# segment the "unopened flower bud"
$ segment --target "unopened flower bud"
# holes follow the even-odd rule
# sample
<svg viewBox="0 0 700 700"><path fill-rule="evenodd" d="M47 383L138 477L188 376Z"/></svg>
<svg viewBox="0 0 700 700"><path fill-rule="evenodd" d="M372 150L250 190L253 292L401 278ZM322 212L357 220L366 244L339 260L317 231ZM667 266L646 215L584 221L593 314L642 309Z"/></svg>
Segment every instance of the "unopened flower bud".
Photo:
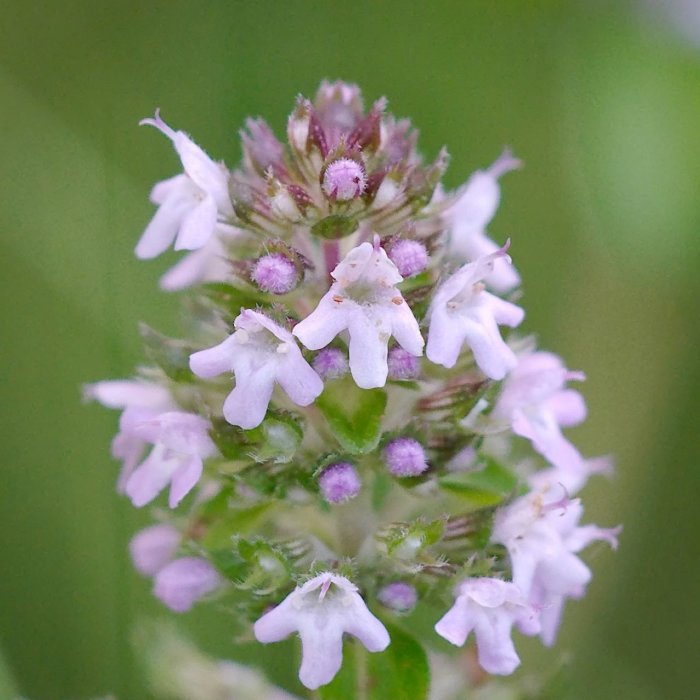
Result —
<svg viewBox="0 0 700 700"><path fill-rule="evenodd" d="M417 602L417 592L413 586L404 582L394 582L383 587L379 592L377 597L380 602L387 607L395 611L402 612L407 612L413 609Z"/></svg>
<svg viewBox="0 0 700 700"><path fill-rule="evenodd" d="M345 462L340 462L332 465L326 468L321 474L319 478L319 485L324 499L330 503L338 504L349 500L355 497L359 493L361 485L360 477L352 464Z"/></svg>
<svg viewBox="0 0 700 700"><path fill-rule="evenodd" d="M327 196L338 201L347 201L361 195L367 183L363 166L354 160L346 158L341 158L331 163L326 170L323 180L323 189Z"/></svg>
<svg viewBox="0 0 700 700"><path fill-rule="evenodd" d="M401 239L392 246L388 253L389 257L404 278L413 276L421 272L426 268L428 261L428 256L426 248L422 242L409 239Z"/></svg>
<svg viewBox="0 0 700 700"><path fill-rule="evenodd" d="M416 476L424 472L428 467L424 449L420 443L412 438L403 437L395 439L388 443L384 450L383 457L388 471L395 476L400 477L405 477Z"/></svg>
<svg viewBox="0 0 700 700"><path fill-rule="evenodd" d="M346 355L342 350L335 348L325 348L316 355L312 363L314 369L322 379L336 379L345 375L349 369L348 359Z"/></svg>
<svg viewBox="0 0 700 700"><path fill-rule="evenodd" d="M294 262L281 253L272 253L260 257L255 263L251 272L251 278L262 291L268 292L278 295L286 294L291 291L297 286L299 279L299 274Z"/></svg>
<svg viewBox="0 0 700 700"><path fill-rule="evenodd" d="M420 358L409 353L401 347L393 347L388 354L388 375L390 379L397 380L409 380L414 379L420 376Z"/></svg>

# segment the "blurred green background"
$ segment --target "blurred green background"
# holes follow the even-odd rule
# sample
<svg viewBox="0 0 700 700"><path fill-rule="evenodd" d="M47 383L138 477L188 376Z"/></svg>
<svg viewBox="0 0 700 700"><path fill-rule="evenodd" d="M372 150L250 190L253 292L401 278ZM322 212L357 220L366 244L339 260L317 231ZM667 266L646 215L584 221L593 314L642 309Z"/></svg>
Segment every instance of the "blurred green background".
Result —
<svg viewBox="0 0 700 700"><path fill-rule="evenodd" d="M514 1L256 2L30 2L6 0L0 12L0 278L2 286L2 400L0 510L0 641L6 662L23 694L36 700L83 698L110 691L124 699L148 698L129 641L138 617L161 612L125 555L129 535L148 518L113 493L117 467L107 455L118 415L80 402L80 383L128 375L141 358L136 322L143 319L167 333L178 331L178 299L158 292L155 280L176 256L139 264L131 251L153 210L146 198L152 183L180 170L168 141L136 123L160 105L168 123L188 131L212 154L234 165L240 156L237 133L246 115L262 115L281 131L298 91L310 95L323 77L359 82L369 101L385 93L394 112L414 119L427 157L446 143L453 157L446 184L454 188L510 144L527 166L504 179L504 201L491 230L496 240L512 237L512 256L524 276L528 331L590 377L584 388L591 416L573 435L585 454L615 453L617 478L593 482L584 493L588 519L603 525L625 524L620 552L592 551L594 578L585 600L568 606L560 642L550 651L522 638L526 672L547 673L570 653L576 698L686 700L697 696L700 585L698 423L700 312L700 32L676 33L666 3ZM204 609L181 621L215 654L231 653L226 616ZM13 695L0 681L0 699Z"/></svg>

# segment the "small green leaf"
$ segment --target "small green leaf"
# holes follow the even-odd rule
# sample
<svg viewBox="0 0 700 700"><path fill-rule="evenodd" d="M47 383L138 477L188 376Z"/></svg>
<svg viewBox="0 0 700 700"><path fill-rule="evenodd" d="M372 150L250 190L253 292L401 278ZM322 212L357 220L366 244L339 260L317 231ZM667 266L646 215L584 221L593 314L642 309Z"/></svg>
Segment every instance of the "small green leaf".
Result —
<svg viewBox="0 0 700 700"><path fill-rule="evenodd" d="M387 402L387 394L381 389L364 390L357 387L351 379L346 378L326 385L324 392L316 399L316 405L325 417L333 433L344 450L353 454L363 454L375 449L381 436L381 422Z"/></svg>
<svg viewBox="0 0 700 700"><path fill-rule="evenodd" d="M141 323L139 327L141 337L144 342L146 355L149 359L160 367L169 378L177 382L191 383L196 380L189 366L189 356L198 349L183 341L170 338L152 329L146 323Z"/></svg>
<svg viewBox="0 0 700 700"><path fill-rule="evenodd" d="M213 519L213 523L207 530L201 541L202 546L208 549L216 549L225 547L231 544L233 537L250 531L253 527L269 508L272 503L265 503L257 504L249 508L230 510Z"/></svg>
<svg viewBox="0 0 700 700"><path fill-rule="evenodd" d="M495 505L499 503L512 493L517 484L517 478L511 471L493 460L487 459L484 468L478 471L472 471L453 473L440 478L439 482L441 487L456 494L475 505L481 507Z"/></svg>
<svg viewBox="0 0 700 700"><path fill-rule="evenodd" d="M430 675L427 656L422 646L412 637L399 628L384 621L391 638L391 644L384 652L369 654L367 662L367 691L366 696L368 700L385 700L389 698L405 700L426 700L429 691Z"/></svg>
<svg viewBox="0 0 700 700"><path fill-rule="evenodd" d="M211 282L203 284L198 288L201 293L213 302L218 306L228 311L236 317L240 312L241 308L255 308L262 303L267 303L268 296L260 293L253 289L246 290L227 283L219 282Z"/></svg>
<svg viewBox="0 0 700 700"><path fill-rule="evenodd" d="M333 214L315 223L311 229L312 234L328 239L338 239L343 238L353 233L358 228L358 220L341 215Z"/></svg>

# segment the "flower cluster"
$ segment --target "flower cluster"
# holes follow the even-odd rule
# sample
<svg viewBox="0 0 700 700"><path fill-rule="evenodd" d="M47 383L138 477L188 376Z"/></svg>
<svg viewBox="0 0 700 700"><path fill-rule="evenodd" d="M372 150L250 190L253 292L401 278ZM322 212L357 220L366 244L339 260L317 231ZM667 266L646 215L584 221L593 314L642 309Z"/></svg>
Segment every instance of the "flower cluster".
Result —
<svg viewBox="0 0 700 700"><path fill-rule="evenodd" d="M508 675L519 665L512 629L554 643L565 600L581 598L592 575L579 553L597 539L617 545L617 530L581 524L580 491L592 474L608 469L607 459L585 459L562 431L586 418L583 397L566 384L585 379L551 353L536 350L532 340L506 331L520 327L525 313L517 303L520 280L509 254L510 242L493 242L486 230L500 203L499 177L521 165L508 150L454 193L438 184L448 161L444 151L430 164L423 163L410 122L388 115L383 98L366 111L355 85L323 82L314 101L300 97L289 119L285 145L262 120L249 120L241 133L243 158L236 170L212 159L183 132L169 127L158 114L141 122L155 127L173 143L183 171L155 186L150 198L159 207L135 248L138 258L152 258L171 248L189 251L160 281L166 291L191 287L192 336L180 341L143 327L149 364L132 379L88 384L85 395L123 413L111 451L123 464L117 487L137 508L150 504L166 489L172 517L159 510L159 523L135 535L130 550L136 570L153 580L155 595L174 612L187 612L199 599L215 596L251 624L256 640L266 644L298 633L302 645L301 682L311 690L331 682L342 665L344 633L375 654L391 648L390 630L421 604L442 608L429 649L443 639L462 647L474 631L479 663L488 673Z"/></svg>

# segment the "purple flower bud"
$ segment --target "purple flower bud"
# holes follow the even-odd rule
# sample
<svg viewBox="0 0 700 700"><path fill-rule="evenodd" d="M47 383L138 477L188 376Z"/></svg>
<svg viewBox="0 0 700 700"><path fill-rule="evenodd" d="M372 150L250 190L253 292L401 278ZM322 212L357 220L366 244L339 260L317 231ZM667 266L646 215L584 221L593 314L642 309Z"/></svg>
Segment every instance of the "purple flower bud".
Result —
<svg viewBox="0 0 700 700"><path fill-rule="evenodd" d="M413 355L400 347L393 347L388 354L388 375L390 379L397 380L409 380L414 379L420 376L420 358Z"/></svg>
<svg viewBox="0 0 700 700"><path fill-rule="evenodd" d="M377 598L382 604L391 609L400 612L407 612L413 609L417 602L417 593L414 587L407 583L401 582L394 582L383 587L379 592Z"/></svg>
<svg viewBox="0 0 700 700"><path fill-rule="evenodd" d="M222 579L216 570L206 559L195 557L187 557L174 560L158 572L154 580L154 595L173 611L183 613L189 610L196 601L217 589L221 585Z"/></svg>
<svg viewBox="0 0 700 700"><path fill-rule="evenodd" d="M294 263L284 255L279 253L263 255L255 263L251 272L251 278L262 291L269 292L279 295L286 294L295 288L299 280L299 273Z"/></svg>
<svg viewBox="0 0 700 700"><path fill-rule="evenodd" d="M428 468L425 452L423 446L417 441L412 438L403 437L395 439L391 441L386 445L383 455L385 463L389 472L395 476L400 477L416 476L422 473Z"/></svg>
<svg viewBox="0 0 700 700"><path fill-rule="evenodd" d="M342 377L347 373L349 368L348 359L346 355L342 350L335 348L326 348L318 352L312 362L312 365L315 371L320 375L322 379L336 379Z"/></svg>
<svg viewBox="0 0 700 700"><path fill-rule="evenodd" d="M163 524L157 524L146 528L137 533L131 540L129 544L129 550L134 567L144 576L154 576L171 560L178 548L181 540L181 533L171 525Z"/></svg>
<svg viewBox="0 0 700 700"><path fill-rule="evenodd" d="M358 162L347 158L341 158L331 163L326 170L323 180L323 189L327 196L338 201L347 201L359 196L364 191L366 180L364 169Z"/></svg>
<svg viewBox="0 0 700 700"><path fill-rule="evenodd" d="M428 256L426 248L423 243L415 240L407 239L402 239L392 245L388 254L390 259L396 266L399 272L404 278L413 276L421 272L426 268L428 261Z"/></svg>
<svg viewBox="0 0 700 700"><path fill-rule="evenodd" d="M341 462L329 466L322 472L319 478L319 485L324 499L330 503L338 504L354 498L359 493L361 485L360 477L352 464L345 462Z"/></svg>

